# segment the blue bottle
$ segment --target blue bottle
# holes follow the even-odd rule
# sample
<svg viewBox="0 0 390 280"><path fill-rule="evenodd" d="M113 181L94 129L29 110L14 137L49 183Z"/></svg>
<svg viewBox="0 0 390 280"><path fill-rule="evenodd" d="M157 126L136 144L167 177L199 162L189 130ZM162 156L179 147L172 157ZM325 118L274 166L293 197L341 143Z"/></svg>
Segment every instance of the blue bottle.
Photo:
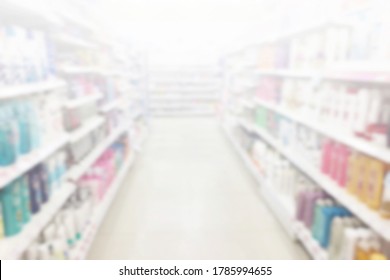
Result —
<svg viewBox="0 0 390 280"><path fill-rule="evenodd" d="M45 165L43 164L39 164L35 169L38 176L39 184L39 189L41 193L42 203L46 203L49 199L50 190L49 189L49 179L48 170L47 170Z"/></svg>
<svg viewBox="0 0 390 280"><path fill-rule="evenodd" d="M30 221L31 217L31 211L30 200L28 183L26 174L18 179L17 178L17 183L18 183L21 189L21 193L20 191L21 197L22 219L23 223L23 224L27 224Z"/></svg>
<svg viewBox="0 0 390 280"><path fill-rule="evenodd" d="M21 203L21 197L19 185L13 182L7 186L3 189L2 189L0 193L0 197L3 215L4 223L4 228L5 236L10 237L8 236L13 236L17 234L21 231L23 223L23 219Z"/></svg>
<svg viewBox="0 0 390 280"><path fill-rule="evenodd" d="M31 150L31 127L29 119L28 111L28 107L24 103L20 103L15 105L15 117L17 121L18 125L19 137L19 150L20 154L26 154L30 152Z"/></svg>
<svg viewBox="0 0 390 280"><path fill-rule="evenodd" d="M11 109L10 104L0 106L0 166L9 166L15 163L17 158L17 137L18 139L17 131Z"/></svg>
<svg viewBox="0 0 390 280"><path fill-rule="evenodd" d="M41 207L42 201L41 193L40 188L39 176L35 169L33 169L28 173L27 177L29 189L30 205L32 215L33 214L35 214L39 212Z"/></svg>

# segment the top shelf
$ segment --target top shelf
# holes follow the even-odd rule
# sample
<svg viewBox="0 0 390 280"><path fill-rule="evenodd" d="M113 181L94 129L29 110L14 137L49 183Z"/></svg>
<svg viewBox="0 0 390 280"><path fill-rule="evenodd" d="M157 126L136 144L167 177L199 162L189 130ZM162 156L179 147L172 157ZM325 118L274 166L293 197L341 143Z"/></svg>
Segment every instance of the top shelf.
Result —
<svg viewBox="0 0 390 280"><path fill-rule="evenodd" d="M321 80L321 79L328 80L341 81L355 83L386 84L390 84L390 72L382 67L372 69L364 70L350 70L347 68L338 68L322 70L298 70L272 69L255 71L258 75L269 76L296 78L314 79Z"/></svg>
<svg viewBox="0 0 390 280"><path fill-rule="evenodd" d="M22 97L26 96L40 93L54 90L66 87L66 83L64 80L57 78L52 78L45 81L12 86L0 87L0 101L5 99L9 99Z"/></svg>

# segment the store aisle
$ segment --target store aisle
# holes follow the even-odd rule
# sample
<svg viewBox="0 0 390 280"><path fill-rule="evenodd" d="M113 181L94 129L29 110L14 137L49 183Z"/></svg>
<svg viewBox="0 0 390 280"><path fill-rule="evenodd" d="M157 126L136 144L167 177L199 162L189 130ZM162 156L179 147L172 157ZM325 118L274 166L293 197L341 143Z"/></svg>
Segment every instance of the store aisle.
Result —
<svg viewBox="0 0 390 280"><path fill-rule="evenodd" d="M263 203L256 191L256 184L233 149L215 120L206 118L182 119L167 118L153 121L151 130L146 143L136 162L106 217L92 247L89 255L89 259L306 259L307 257L300 246L291 241Z"/></svg>

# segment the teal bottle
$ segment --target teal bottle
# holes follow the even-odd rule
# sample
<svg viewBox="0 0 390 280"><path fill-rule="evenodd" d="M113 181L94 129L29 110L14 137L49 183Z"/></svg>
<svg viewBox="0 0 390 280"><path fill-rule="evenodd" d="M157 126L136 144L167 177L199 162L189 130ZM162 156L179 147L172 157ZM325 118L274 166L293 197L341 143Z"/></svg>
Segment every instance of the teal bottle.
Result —
<svg viewBox="0 0 390 280"><path fill-rule="evenodd" d="M0 106L0 166L9 166L15 163L17 158L17 137L18 139L17 131L13 117L12 112L10 105Z"/></svg>
<svg viewBox="0 0 390 280"><path fill-rule="evenodd" d="M20 188L19 189L18 185L13 182L0 191L0 196L3 214L5 236L10 237L8 236L13 236L17 234L21 231L23 223Z"/></svg>

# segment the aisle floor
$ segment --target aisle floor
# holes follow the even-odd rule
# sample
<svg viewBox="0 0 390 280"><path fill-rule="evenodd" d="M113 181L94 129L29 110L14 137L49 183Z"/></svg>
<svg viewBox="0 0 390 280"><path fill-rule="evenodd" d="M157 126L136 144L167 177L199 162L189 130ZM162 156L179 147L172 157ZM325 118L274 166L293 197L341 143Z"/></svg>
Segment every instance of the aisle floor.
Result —
<svg viewBox="0 0 390 280"><path fill-rule="evenodd" d="M298 244L292 241L266 207L257 191L255 182L226 138L216 120L205 118L187 118L181 119L168 118L152 120L148 138L113 203L99 231L89 254L89 259L304 259L308 257Z"/></svg>

